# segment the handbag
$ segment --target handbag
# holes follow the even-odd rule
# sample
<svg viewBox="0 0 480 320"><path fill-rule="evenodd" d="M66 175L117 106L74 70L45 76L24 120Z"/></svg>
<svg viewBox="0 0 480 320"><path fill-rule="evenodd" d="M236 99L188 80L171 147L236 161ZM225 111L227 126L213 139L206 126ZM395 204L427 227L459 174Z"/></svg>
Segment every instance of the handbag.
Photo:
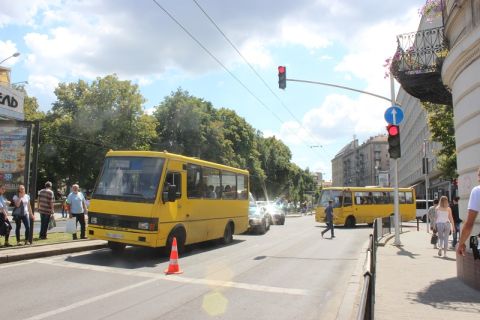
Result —
<svg viewBox="0 0 480 320"><path fill-rule="evenodd" d="M431 240L431 244L436 244L438 241L438 235L436 234L432 234Z"/></svg>
<svg viewBox="0 0 480 320"><path fill-rule="evenodd" d="M56 228L56 222L54 216L54 214L50 215L50 216L48 228L48 230L50 230L54 228L55 226Z"/></svg>
<svg viewBox="0 0 480 320"><path fill-rule="evenodd" d="M12 210L12 215L14 219L19 219L25 216L24 208L23 203L18 207L14 207L13 212Z"/></svg>
<svg viewBox="0 0 480 320"><path fill-rule="evenodd" d="M76 218L68 218L66 224L65 232L71 234L75 234L77 232L76 227Z"/></svg>

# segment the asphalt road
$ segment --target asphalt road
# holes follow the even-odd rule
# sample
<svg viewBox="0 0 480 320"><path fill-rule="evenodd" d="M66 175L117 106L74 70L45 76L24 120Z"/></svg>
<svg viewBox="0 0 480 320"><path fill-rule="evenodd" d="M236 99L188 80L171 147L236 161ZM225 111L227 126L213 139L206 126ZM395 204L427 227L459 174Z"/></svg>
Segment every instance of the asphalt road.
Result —
<svg viewBox="0 0 480 320"><path fill-rule="evenodd" d="M357 264L357 259L371 229L367 228L346 229L337 228L335 240L321 239L320 232L324 227L315 223L313 215L296 218L288 218L285 226L273 226L266 235L245 235L235 236L233 245L223 246L209 243L196 246L180 257L179 264L184 274L166 276L163 271L168 267L169 259L155 251L139 248L129 248L120 256L115 257L106 249L0 265L0 300L2 304L2 318L10 319L214 319L335 319L351 275Z"/></svg>

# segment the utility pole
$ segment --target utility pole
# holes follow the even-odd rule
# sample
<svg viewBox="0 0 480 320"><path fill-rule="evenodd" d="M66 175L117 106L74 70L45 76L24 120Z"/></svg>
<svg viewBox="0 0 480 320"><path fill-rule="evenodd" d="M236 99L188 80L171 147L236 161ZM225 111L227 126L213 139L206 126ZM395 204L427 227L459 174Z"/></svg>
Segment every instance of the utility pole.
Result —
<svg viewBox="0 0 480 320"><path fill-rule="evenodd" d="M394 173L394 214L395 232L395 236L394 245L397 246L401 245L400 237L399 222L400 224L399 207L398 182L398 159L396 158L390 161L393 161ZM395 106L395 101L394 80L393 76L390 72L391 95L391 101L392 107Z"/></svg>

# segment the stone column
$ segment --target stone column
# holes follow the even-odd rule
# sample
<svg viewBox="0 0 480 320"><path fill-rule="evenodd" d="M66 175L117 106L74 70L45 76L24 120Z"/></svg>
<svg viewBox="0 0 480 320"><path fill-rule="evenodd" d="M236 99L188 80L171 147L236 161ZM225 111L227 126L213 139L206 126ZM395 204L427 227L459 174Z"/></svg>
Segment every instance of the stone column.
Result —
<svg viewBox="0 0 480 320"><path fill-rule="evenodd" d="M480 1L474 0L446 0L444 13L445 31L449 44L450 50L442 68L442 75L443 83L451 89L453 100L455 135L457 155L457 165L459 176L458 183L460 200L459 205L460 217L465 220L467 213L468 200L472 188L478 184L477 171L480 166ZM457 256L457 272L459 277L472 286L480 290L480 261L474 262L469 248L468 254L465 258ZM472 234L480 234L480 216L476 222Z"/></svg>

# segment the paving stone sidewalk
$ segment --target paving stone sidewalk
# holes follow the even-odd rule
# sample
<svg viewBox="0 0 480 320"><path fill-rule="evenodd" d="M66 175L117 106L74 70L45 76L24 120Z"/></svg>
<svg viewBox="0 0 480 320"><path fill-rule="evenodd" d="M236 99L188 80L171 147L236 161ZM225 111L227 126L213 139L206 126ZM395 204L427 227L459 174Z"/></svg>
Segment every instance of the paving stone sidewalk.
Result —
<svg viewBox="0 0 480 320"><path fill-rule="evenodd" d="M427 233L424 229L419 231L414 228L408 229L403 228L405 232L400 235L401 246L393 246L394 237L383 247L378 247L377 254L376 296L375 307L375 319L463 319L480 319L480 292L466 285L456 277L456 252L452 249L447 250L447 257L439 257L437 252L430 243L431 233Z"/></svg>

